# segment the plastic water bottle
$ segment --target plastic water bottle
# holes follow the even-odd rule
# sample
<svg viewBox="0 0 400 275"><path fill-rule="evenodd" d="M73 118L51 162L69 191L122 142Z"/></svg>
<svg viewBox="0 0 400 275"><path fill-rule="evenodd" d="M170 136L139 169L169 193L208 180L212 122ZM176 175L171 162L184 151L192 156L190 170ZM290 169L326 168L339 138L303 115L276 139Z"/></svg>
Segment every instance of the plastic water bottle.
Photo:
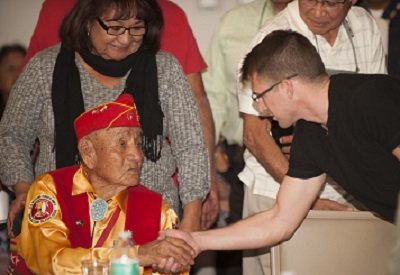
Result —
<svg viewBox="0 0 400 275"><path fill-rule="evenodd" d="M132 233L129 231L123 231L118 234L119 238L114 244L111 254L110 258L111 266L111 275L139 275L139 266L137 254L132 237Z"/></svg>

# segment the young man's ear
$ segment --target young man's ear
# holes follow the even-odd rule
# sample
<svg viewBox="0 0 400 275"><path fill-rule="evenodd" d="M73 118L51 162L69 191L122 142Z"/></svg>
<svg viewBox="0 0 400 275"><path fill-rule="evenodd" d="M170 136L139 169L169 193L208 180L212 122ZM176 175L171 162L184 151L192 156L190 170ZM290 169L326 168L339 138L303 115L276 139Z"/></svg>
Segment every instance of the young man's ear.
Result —
<svg viewBox="0 0 400 275"><path fill-rule="evenodd" d="M93 144L91 140L85 137L84 137L80 139L78 143L78 148L82 161L89 169L93 168L95 157L95 152Z"/></svg>
<svg viewBox="0 0 400 275"><path fill-rule="evenodd" d="M293 85L291 80L285 79L287 80L282 80L281 84L280 82L280 87L279 87L282 92L286 93L289 98L292 99L293 97Z"/></svg>

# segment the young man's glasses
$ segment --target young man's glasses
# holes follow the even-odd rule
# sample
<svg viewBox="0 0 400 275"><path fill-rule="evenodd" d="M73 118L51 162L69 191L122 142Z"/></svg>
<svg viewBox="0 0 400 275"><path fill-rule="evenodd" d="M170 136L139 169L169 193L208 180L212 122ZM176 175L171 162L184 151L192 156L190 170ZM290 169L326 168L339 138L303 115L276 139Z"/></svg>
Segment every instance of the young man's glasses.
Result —
<svg viewBox="0 0 400 275"><path fill-rule="evenodd" d="M127 30L131 36L143 36L146 32L146 26L135 26L127 28L122 26L108 26L99 18L97 18L97 20L102 28L110 35L117 36L124 34Z"/></svg>
<svg viewBox="0 0 400 275"><path fill-rule="evenodd" d="M253 92L252 94L252 98L255 102L257 101L264 96L264 95L272 90L273 90L273 88L279 84L284 80L288 80L297 76L299 74L293 74L280 81L273 84L272 86L261 93L257 94Z"/></svg>

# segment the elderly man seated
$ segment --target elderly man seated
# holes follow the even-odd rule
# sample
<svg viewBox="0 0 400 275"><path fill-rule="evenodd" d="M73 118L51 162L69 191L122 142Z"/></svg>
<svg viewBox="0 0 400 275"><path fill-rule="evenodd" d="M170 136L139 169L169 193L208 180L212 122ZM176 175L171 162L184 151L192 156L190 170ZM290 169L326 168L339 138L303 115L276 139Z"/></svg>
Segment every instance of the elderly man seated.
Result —
<svg viewBox="0 0 400 275"><path fill-rule="evenodd" d="M18 250L30 272L37 274L63 274L80 273L81 260L92 258L106 259L110 257L113 241L117 239L119 231L128 230L133 232L134 241L137 245L139 261L143 274L143 267L152 267L158 271L181 272L194 263L190 254L192 250L186 243L178 239L170 238L162 241L156 240L159 229L173 229L178 217L168 204L162 200L161 195L148 190L138 182L143 161L142 144L142 132L132 95L123 94L116 101L103 104L84 113L76 119L74 126L78 140L78 148L83 164L52 171L38 177L32 185L28 194L21 233L17 240ZM144 273L157 272L147 268Z"/></svg>

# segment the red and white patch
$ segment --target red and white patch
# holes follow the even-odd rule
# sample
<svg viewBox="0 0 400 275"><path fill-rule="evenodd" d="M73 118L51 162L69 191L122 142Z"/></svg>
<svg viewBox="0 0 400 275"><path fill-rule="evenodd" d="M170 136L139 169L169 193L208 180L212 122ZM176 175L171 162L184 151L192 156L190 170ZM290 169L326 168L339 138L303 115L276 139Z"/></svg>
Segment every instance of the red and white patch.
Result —
<svg viewBox="0 0 400 275"><path fill-rule="evenodd" d="M58 209L58 205L55 199L48 195L44 194L39 194L41 195L38 195L30 202L29 207L28 216L29 222L35 225L38 225L44 223L53 218L54 218L57 213Z"/></svg>

